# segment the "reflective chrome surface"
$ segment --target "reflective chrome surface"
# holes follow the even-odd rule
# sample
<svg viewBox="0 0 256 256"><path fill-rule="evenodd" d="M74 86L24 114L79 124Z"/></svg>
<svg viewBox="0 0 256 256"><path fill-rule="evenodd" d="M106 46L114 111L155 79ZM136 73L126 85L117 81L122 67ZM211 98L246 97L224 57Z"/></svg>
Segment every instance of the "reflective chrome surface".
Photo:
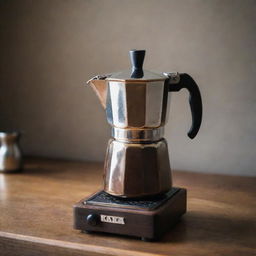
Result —
<svg viewBox="0 0 256 256"><path fill-rule="evenodd" d="M169 83L172 84L176 84L180 82L180 74L177 72L164 72L163 75L169 78Z"/></svg>
<svg viewBox="0 0 256 256"><path fill-rule="evenodd" d="M15 132L0 132L0 172L7 172L16 171L20 169L22 165L22 158L20 150L18 145L18 141L19 133Z"/></svg>
<svg viewBox="0 0 256 256"><path fill-rule="evenodd" d="M172 185L171 168L170 170L167 142L163 139L157 142L148 144L134 143L126 143L115 140L110 140L109 143L105 161L104 174L104 190L110 194L121 197L138 197L163 193L171 189Z"/></svg>
<svg viewBox="0 0 256 256"><path fill-rule="evenodd" d="M163 136L164 132L164 128L162 127L151 129L124 129L112 127L112 137L117 140L120 141L130 143L135 142L139 143L148 142L152 142L160 140Z"/></svg>
<svg viewBox="0 0 256 256"><path fill-rule="evenodd" d="M168 88L165 88L165 81L141 82L133 82L135 83L112 81L108 81L108 89L106 103L106 109L107 119L110 125L119 128L156 128L164 125L166 118L166 111L168 99Z"/></svg>
<svg viewBox="0 0 256 256"><path fill-rule="evenodd" d="M147 84L151 86L155 83L155 85L162 84L162 85L168 80L168 84L174 84L179 82L180 76L178 72L167 72L158 74L154 72L145 70L144 72L144 76L141 78L132 79L130 76L131 74L131 70L125 70L127 71L111 74L101 75L97 75L88 80L87 83L92 87L99 99L104 109L106 109L107 93L111 90L108 90L108 85L115 85L115 82L118 82L124 85L127 84L134 84L142 83ZM168 90L164 90L163 100L165 103L165 98L168 97ZM155 90L161 92L161 88L153 88L152 91ZM164 105L163 107L163 113L165 112ZM148 95L151 92L148 90Z"/></svg>
<svg viewBox="0 0 256 256"><path fill-rule="evenodd" d="M166 75L162 73L158 73L144 69L143 71L143 75L139 78L133 78L131 69L126 70L115 73L106 75L106 80L115 81L129 81L133 82L138 81L162 81L166 79Z"/></svg>

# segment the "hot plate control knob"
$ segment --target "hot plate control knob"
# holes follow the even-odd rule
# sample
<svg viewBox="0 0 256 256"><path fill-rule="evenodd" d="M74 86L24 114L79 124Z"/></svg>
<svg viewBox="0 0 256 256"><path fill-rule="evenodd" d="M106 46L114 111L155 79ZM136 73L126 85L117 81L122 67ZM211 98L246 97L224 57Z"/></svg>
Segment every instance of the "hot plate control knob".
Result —
<svg viewBox="0 0 256 256"><path fill-rule="evenodd" d="M86 219L88 225L89 224L91 226L95 226L99 223L99 219L100 220L98 215L96 214L89 214Z"/></svg>

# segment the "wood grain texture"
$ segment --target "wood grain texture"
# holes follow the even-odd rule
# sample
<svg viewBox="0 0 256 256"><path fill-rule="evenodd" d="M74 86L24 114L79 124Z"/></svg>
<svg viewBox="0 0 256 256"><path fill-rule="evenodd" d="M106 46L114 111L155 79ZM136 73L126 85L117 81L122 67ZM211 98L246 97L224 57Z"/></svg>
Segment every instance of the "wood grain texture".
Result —
<svg viewBox="0 0 256 256"><path fill-rule="evenodd" d="M174 184L188 189L188 211L174 229L166 234L160 242L146 243L135 238L101 234L85 234L73 229L72 204L101 188L102 182L103 165L99 163L91 163L75 162L40 159L28 159L25 163L25 169L23 173L9 174L0 174L0 255L126 255L213 255L255 255L256 209L255 197L256 187L256 178L177 172L173 172Z"/></svg>

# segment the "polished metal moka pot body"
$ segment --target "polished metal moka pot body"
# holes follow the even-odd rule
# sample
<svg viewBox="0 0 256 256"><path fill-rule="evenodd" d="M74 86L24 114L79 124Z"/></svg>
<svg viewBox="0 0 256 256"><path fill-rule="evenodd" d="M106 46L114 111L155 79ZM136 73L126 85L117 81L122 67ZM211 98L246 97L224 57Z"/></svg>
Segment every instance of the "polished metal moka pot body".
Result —
<svg viewBox="0 0 256 256"><path fill-rule="evenodd" d="M164 137L164 127L168 118L170 97L169 91L178 91L183 88L187 88L190 93L190 103L192 115L192 126L188 134L189 138L194 138L200 128L202 116L202 104L200 92L195 82L188 74L171 73L159 73L143 70L143 63L145 55L145 50L133 50L129 52L132 65L131 69L121 72L104 75L99 75L92 78L88 82L94 90L99 98L102 105L106 111L107 120L112 128L112 137L109 141L105 159L104 172L104 190L108 193L115 196L130 198L149 196L155 195L166 192L172 188L172 178L167 143Z"/></svg>

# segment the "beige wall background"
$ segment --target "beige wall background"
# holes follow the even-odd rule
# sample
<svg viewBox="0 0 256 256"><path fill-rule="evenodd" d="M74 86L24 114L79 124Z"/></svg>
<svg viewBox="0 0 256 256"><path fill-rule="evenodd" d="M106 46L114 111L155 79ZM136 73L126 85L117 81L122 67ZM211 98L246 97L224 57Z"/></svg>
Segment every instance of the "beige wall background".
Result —
<svg viewBox="0 0 256 256"><path fill-rule="evenodd" d="M0 27L1 31L0 46L0 129L17 129L24 132L21 142L24 154L94 161L103 161L107 142L110 135L104 112L91 88L85 86L85 81L93 75L121 70L129 67L128 51L133 48L147 50L144 67L150 70L187 72L193 76L200 86L204 107L203 124L200 132L194 140L190 140L186 134L191 122L187 91L183 91L172 95L170 118L166 128L166 137L168 141L172 168L180 170L247 175L256 175L255 159L256 155L256 87L255 83L256 63L256 1L251 0L142 0L138 1L130 0L75 0L63 1L37 0L7 1L1 0L0 5Z"/></svg>

